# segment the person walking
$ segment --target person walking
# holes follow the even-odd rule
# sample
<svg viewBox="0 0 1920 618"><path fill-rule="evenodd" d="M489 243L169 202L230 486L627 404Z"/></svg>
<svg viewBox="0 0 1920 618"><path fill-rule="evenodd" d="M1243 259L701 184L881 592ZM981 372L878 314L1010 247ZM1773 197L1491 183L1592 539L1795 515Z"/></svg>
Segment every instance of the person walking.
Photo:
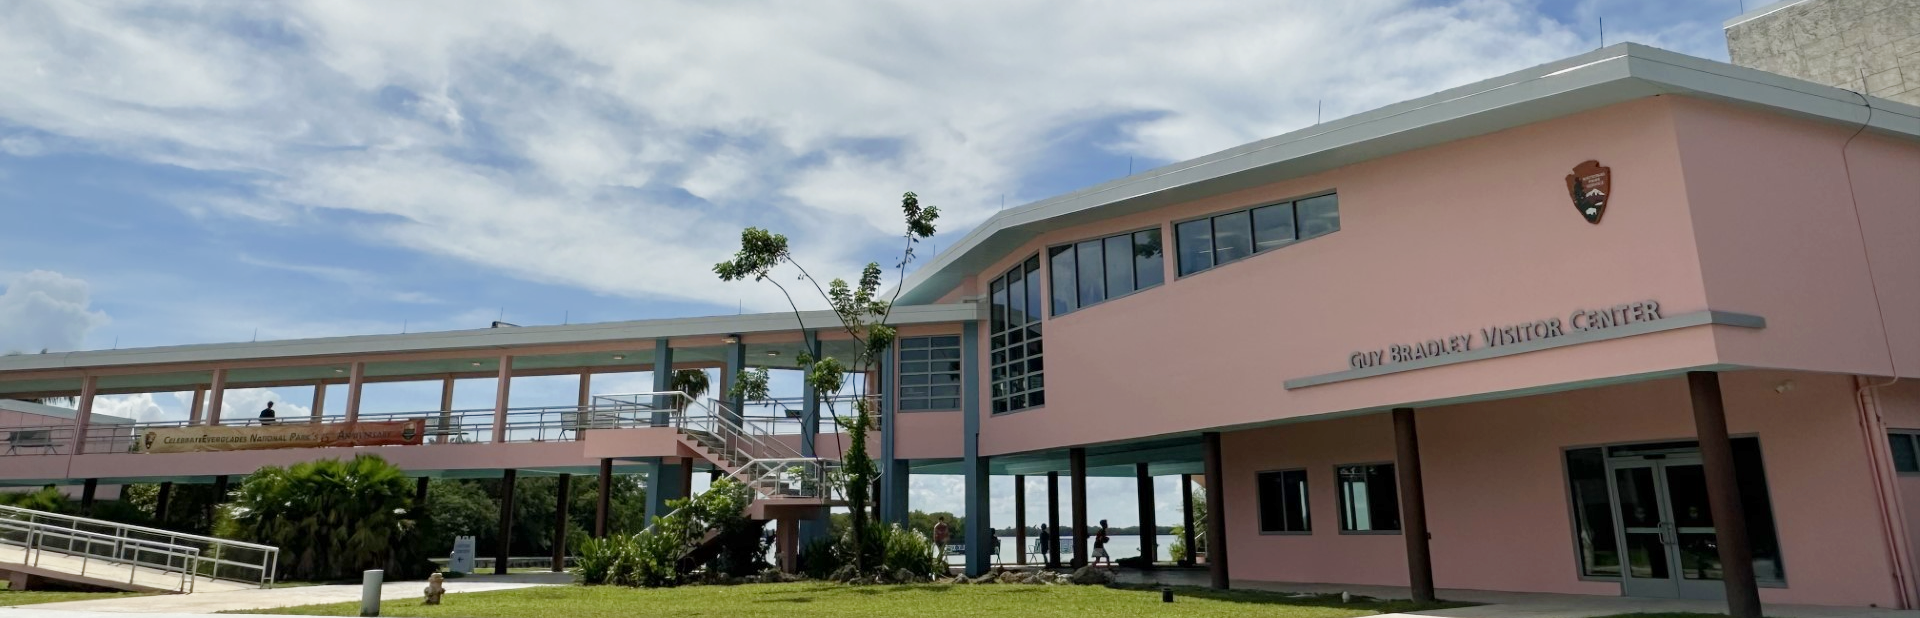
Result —
<svg viewBox="0 0 1920 618"><path fill-rule="evenodd" d="M1091 555L1093 565L1097 566L1102 559L1106 560L1109 567L1113 568L1114 564L1105 546L1109 540L1108 531L1109 526L1107 520L1103 519L1099 523L1099 527L1095 535L1093 549Z"/></svg>
<svg viewBox="0 0 1920 618"><path fill-rule="evenodd" d="M936 546L939 547L943 555L947 552L947 542L950 537L950 528L945 516L941 515L938 519L933 528L933 540Z"/></svg>
<svg viewBox="0 0 1920 618"><path fill-rule="evenodd" d="M270 425L275 423L276 414L273 408L274 403L270 401L263 410L259 411L259 420L261 425Z"/></svg>
<svg viewBox="0 0 1920 618"><path fill-rule="evenodd" d="M1040 523L1039 532L1036 543L1035 550L1039 555L1040 562L1050 567L1056 566L1051 561L1053 543L1057 542L1047 523Z"/></svg>

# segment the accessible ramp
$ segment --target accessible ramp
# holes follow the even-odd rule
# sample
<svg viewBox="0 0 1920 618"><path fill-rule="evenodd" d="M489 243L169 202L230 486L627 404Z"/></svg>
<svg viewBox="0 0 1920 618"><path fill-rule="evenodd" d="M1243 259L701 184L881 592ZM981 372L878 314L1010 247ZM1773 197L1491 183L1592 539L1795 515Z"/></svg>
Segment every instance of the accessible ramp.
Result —
<svg viewBox="0 0 1920 618"><path fill-rule="evenodd" d="M17 590L49 586L151 592L191 593L198 591L223 591L272 587L279 550L274 547L8 506L0 506L0 570Z"/></svg>

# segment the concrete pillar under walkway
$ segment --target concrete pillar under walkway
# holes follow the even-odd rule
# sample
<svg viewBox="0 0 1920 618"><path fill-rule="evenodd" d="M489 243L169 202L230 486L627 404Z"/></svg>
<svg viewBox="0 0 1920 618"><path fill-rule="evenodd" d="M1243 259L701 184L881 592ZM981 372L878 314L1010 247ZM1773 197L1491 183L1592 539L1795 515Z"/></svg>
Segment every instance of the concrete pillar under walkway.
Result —
<svg viewBox="0 0 1920 618"><path fill-rule="evenodd" d="M1086 451L1082 448L1074 448L1069 450L1069 459L1072 488L1072 537L1074 541L1074 552L1071 567L1076 569L1088 565L1088 509L1086 489L1087 471Z"/></svg>
<svg viewBox="0 0 1920 618"><path fill-rule="evenodd" d="M1140 543L1140 554L1144 560L1144 568L1152 569L1159 556L1154 497L1153 478L1150 473L1149 464L1145 462L1136 463L1137 498L1139 511Z"/></svg>
<svg viewBox="0 0 1920 618"><path fill-rule="evenodd" d="M556 573L565 571L565 560L568 550L568 534L570 514L571 474L563 474L558 475L556 490L556 520L552 544L553 552L551 570Z"/></svg>
<svg viewBox="0 0 1920 618"><path fill-rule="evenodd" d="M508 573L508 562L510 558L511 535L513 523L514 490L517 483L517 469L506 469L503 473L500 495L500 515L494 569L495 575L504 575Z"/></svg>
<svg viewBox="0 0 1920 618"><path fill-rule="evenodd" d="M1228 545L1225 538L1226 523L1224 499L1224 475L1221 450L1221 435L1217 432L1202 433L1205 480L1205 496L1208 512L1206 542L1210 584L1214 589L1230 589L1230 578L1228 556Z"/></svg>
<svg viewBox="0 0 1920 618"><path fill-rule="evenodd" d="M1059 568L1062 564L1059 543L1061 536L1059 514L1059 472L1049 471L1047 475L1047 501L1049 534L1051 537L1048 541L1047 547L1046 566L1050 568Z"/></svg>
<svg viewBox="0 0 1920 618"><path fill-rule="evenodd" d="M603 538L607 536L608 531L611 501L612 471L612 458L602 458L599 463L598 484L596 506L596 515L594 537Z"/></svg>
<svg viewBox="0 0 1920 618"><path fill-rule="evenodd" d="M1687 377L1709 503L1726 594L1728 615L1734 618L1759 618L1762 614L1745 513L1736 476L1731 440L1727 430L1724 405L1718 373L1707 371L1688 372Z"/></svg>
<svg viewBox="0 0 1920 618"><path fill-rule="evenodd" d="M1396 460L1402 515L1402 535L1406 542L1410 585L1413 601L1421 603L1432 603L1435 599L1430 549L1430 540L1427 525L1420 457L1414 411L1410 408L1397 408L1392 411L1396 448Z"/></svg>

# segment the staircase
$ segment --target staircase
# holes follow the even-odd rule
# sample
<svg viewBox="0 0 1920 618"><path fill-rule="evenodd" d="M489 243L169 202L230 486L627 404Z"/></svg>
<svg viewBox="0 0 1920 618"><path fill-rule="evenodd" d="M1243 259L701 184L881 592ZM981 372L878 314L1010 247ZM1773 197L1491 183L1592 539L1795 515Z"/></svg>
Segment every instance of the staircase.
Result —
<svg viewBox="0 0 1920 618"><path fill-rule="evenodd" d="M0 571L19 589L50 583L71 587L134 591L186 593L272 587L279 550L274 547L0 505Z"/></svg>

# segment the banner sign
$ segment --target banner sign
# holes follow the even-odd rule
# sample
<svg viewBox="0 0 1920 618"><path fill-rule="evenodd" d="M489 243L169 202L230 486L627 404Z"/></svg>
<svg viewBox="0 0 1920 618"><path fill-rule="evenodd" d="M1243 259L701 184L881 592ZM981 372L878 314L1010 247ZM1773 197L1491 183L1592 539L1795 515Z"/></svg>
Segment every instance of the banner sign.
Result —
<svg viewBox="0 0 1920 618"><path fill-rule="evenodd" d="M426 419L414 419L409 421L333 423L324 424L291 422L254 426L195 426L149 429L141 436L137 449L144 453L179 453L296 448L410 445L422 445Z"/></svg>

